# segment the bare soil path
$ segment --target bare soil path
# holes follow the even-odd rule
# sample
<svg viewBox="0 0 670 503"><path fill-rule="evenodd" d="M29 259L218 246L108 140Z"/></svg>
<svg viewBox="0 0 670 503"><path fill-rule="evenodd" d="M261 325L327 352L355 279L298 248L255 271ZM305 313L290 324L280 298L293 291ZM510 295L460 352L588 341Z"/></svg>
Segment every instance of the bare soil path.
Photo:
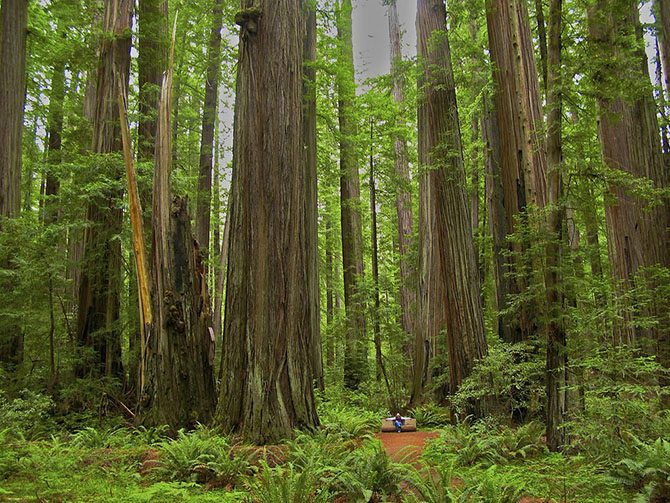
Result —
<svg viewBox="0 0 670 503"><path fill-rule="evenodd" d="M398 433L394 432L388 433L383 432L376 435L381 441L389 457L395 462L414 462L418 461L423 450L426 440L439 437L440 431L418 431L416 432L406 432Z"/></svg>

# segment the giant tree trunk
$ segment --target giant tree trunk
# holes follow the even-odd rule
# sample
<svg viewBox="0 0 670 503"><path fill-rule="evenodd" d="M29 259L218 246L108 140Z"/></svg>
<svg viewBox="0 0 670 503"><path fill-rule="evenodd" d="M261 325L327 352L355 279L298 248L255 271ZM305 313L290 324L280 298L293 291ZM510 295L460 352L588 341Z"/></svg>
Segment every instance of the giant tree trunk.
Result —
<svg viewBox="0 0 670 503"><path fill-rule="evenodd" d="M360 211L360 185L355 141L356 129L356 120L354 112L355 88L352 37L351 0L340 0L337 12L338 37L340 46L340 63L343 69L338 74L337 80L340 135L340 173L342 249L345 302L347 321L346 348L344 366L344 384L350 388L356 388L366 379L368 372L367 356L368 344L366 335L365 302L362 284L364 269L362 227Z"/></svg>
<svg viewBox="0 0 670 503"><path fill-rule="evenodd" d="M249 441L261 444L272 443L290 437L295 428L318 425L312 385L313 374L311 346L315 337L311 334L307 243L314 239L308 235L304 216L306 187L303 151L302 122L302 70L304 23L301 0L244 0L235 20L241 27L236 97L229 262L224 323L224 370L215 422L225 430L239 432Z"/></svg>
<svg viewBox="0 0 670 503"><path fill-rule="evenodd" d="M317 126L316 81L316 51L317 35L316 10L309 8L306 17L306 26L303 52L303 128L305 183L305 226L308 243L306 243L307 253L308 300L310 312L310 332L313 338L311 345L312 363L316 384L319 389L324 390L323 371L322 342L320 327L319 253L318 248L318 198L317 175ZM304 2L306 6L310 2Z"/></svg>
<svg viewBox="0 0 670 503"><path fill-rule="evenodd" d="M214 135L217 106L217 98L221 59L221 30L223 17L221 5L221 0L216 0L216 4L212 14L212 21L207 56L207 70L203 110L199 165L199 177L197 197L196 228L196 234L202 255L205 260L209 257L210 217L211 207Z"/></svg>
<svg viewBox="0 0 670 503"><path fill-rule="evenodd" d="M2 26L0 56L0 115L2 122L0 129L0 232L3 226L2 218L18 218L20 210L22 158L22 140L25 93L27 17L28 2L24 0L3 0L0 12ZM10 371L14 371L23 359L23 336L15 322L2 316L0 320L0 364L6 364ZM3 280L0 287L7 291L12 291L12 285ZM1 270L12 265L3 259L0 263Z"/></svg>
<svg viewBox="0 0 670 503"><path fill-rule="evenodd" d="M610 168L623 171L635 178L651 180L656 188L666 188L670 185L663 161L654 101L650 91L646 90L632 96L625 94L631 89L639 89L638 85L622 85L617 81L613 87L611 79L620 79L618 69L629 68L631 63L626 54L631 55L630 47L621 45L632 38L621 38L619 31L624 25L637 43L633 53L635 71L633 79L648 79L647 60L643 47L637 3L630 0L618 0L614 2L600 0L588 11L588 22L594 48L598 54L605 52L610 55L605 66L596 66L593 77L601 89L597 96L599 114L599 134L604 163ZM657 279L646 276L652 271L644 270L640 276L641 269L655 266L670 267L670 198L662 197L657 206L648 209L648 202L640 199L624 185L612 183L606 201L605 211L610 258L618 283L618 293L621 302L623 323L616 325L616 335L621 344L636 344L641 336L650 336L657 341L657 358L666 368L670 366L670 333L669 306L655 302L643 313L658 318L658 326L648 329L638 327L625 300L627 293L637 280L643 281L637 286L658 287ZM668 384L668 378L665 373L661 378L661 384ZM613 94L610 89L625 89Z"/></svg>
<svg viewBox="0 0 670 503"><path fill-rule="evenodd" d="M566 349L566 333L562 317L565 306L562 285L563 224L565 217L565 208L563 200L561 117L562 107L561 84L561 32L562 0L551 0L549 18L549 34L547 60L547 108L548 112L547 127L547 149L549 169L547 179L547 202L548 206L547 223L549 238L546 248L545 285L548 320L547 325L546 383L547 405L546 410L547 442L550 449L556 452L565 442L565 431L563 427L566 411L567 362Z"/></svg>
<svg viewBox="0 0 670 503"><path fill-rule="evenodd" d="M546 189L544 185L545 168L544 147L539 132L542 128L542 118L539 107L540 99L536 65L528 19L527 7L524 0L486 0L486 9L491 59L494 67L495 99L495 113L500 140L501 170L507 235L518 231L517 221L522 218L529 204L543 206ZM510 327L508 342L517 342L527 338L536 331L536 317L534 302L523 302L519 313L510 313L503 322ZM525 292L528 285L528 277L522 273L530 264L523 264L525 245L518 242L509 242L507 264L511 272L516 275L514 280L509 281L509 290L506 294L517 295Z"/></svg>
<svg viewBox="0 0 670 503"><path fill-rule="evenodd" d="M183 427L194 427L198 422L205 423L211 419L216 401L216 394L213 371L214 355L214 333L211 324L207 284L197 242L191 228L186 199L173 196L169 185L172 157L171 131L172 93L172 60L163 81L158 116L156 143L156 156L153 185L153 227L154 325L148 345L148 367L143 396L150 400L140 403L148 412L148 421L154 424L168 424L173 431Z"/></svg>
<svg viewBox="0 0 670 503"><path fill-rule="evenodd" d="M402 327L409 340L415 334L414 327L414 312L416 300L415 286L410 283L415 272L409 257L413 239L413 225L412 204L406 142L401 136L397 135L394 140L394 160L396 183L396 210L398 222L398 242L400 277L400 303L402 318ZM404 81L401 71L402 54L400 25L396 5L396 0L389 0L388 5L388 12L391 55L391 72L393 76L393 86L392 90L394 102L399 109L404 103L404 96L403 87ZM402 127L402 114L398 114L398 127Z"/></svg>
<svg viewBox="0 0 670 503"><path fill-rule="evenodd" d="M82 375L90 373L122 377L120 328L118 324L120 305L121 273L121 245L118 237L121 232L122 210L119 204L122 194L119 189L110 189L106 193L94 196L87 206L87 220L91 223L85 233L85 247L78 296L77 338L80 346L94 349L94 361L82 363L78 373ZM131 24L132 4L131 0L106 0L104 5L103 34L101 42L98 71L92 149L93 154L105 154L122 151L121 144L117 98L121 83L127 88L130 68ZM117 161L109 167L113 181L119 181L123 174Z"/></svg>
<svg viewBox="0 0 670 503"><path fill-rule="evenodd" d="M442 301L446 314L446 326L450 373L450 393L455 394L463 381L472 371L477 360L482 358L487 352L482 309L479 291L480 283L466 194L462 147L450 51L446 28L446 10L443 0L417 0L418 51L422 61L422 68L418 117L419 157L421 168L429 170L430 197L434 200L432 207L436 233L433 237L438 243L438 253L436 258L440 265L440 280L444 286ZM473 412L480 414L484 411L483 403L474 404Z"/></svg>

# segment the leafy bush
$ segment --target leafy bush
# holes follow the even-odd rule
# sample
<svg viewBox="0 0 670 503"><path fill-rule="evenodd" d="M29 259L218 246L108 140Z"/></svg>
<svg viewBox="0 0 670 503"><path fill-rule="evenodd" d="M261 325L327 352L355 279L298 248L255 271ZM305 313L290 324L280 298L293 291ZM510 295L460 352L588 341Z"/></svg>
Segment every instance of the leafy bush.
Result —
<svg viewBox="0 0 670 503"><path fill-rule="evenodd" d="M644 443L633 437L633 448L630 456L617 463L612 471L613 478L634 490L639 492L637 501L670 501L670 442L660 438L652 443Z"/></svg>
<svg viewBox="0 0 670 503"><path fill-rule="evenodd" d="M393 464L380 443L376 441L356 451L353 465L348 478L350 492L357 493L368 502L373 495L382 496L391 496L398 493L400 480L399 471Z"/></svg>
<svg viewBox="0 0 670 503"><path fill-rule="evenodd" d="M323 405L319 409L319 415L321 422L328 431L336 433L340 435L345 439L349 439L369 437L371 432L378 429L383 414L355 408L341 404L328 403Z"/></svg>
<svg viewBox="0 0 670 503"><path fill-rule="evenodd" d="M39 436L53 427L50 413L54 406L54 404L50 397L27 390L21 391L18 397L11 399L4 392L0 390L0 430L4 430L9 429L16 434L22 437L29 438L34 438Z"/></svg>
<svg viewBox="0 0 670 503"><path fill-rule="evenodd" d="M262 469L256 478L248 479L247 489L251 492L247 500L254 503L331 503L332 496L327 490L320 490L319 483L319 475L310 470L299 470L290 462L283 467L271 468L263 461Z"/></svg>
<svg viewBox="0 0 670 503"><path fill-rule="evenodd" d="M125 428L101 428L87 427L75 433L72 437L72 446L81 449L105 449L126 447L133 444L133 436L131 431Z"/></svg>
<svg viewBox="0 0 670 503"><path fill-rule="evenodd" d="M454 463L437 465L434 469L436 476L430 470L421 472L412 468L407 477L412 487L413 491L408 494L404 500L408 503L455 503L459 501L458 491L455 485Z"/></svg>
<svg viewBox="0 0 670 503"><path fill-rule="evenodd" d="M449 425L451 421L449 410L445 407L441 407L432 403L426 404L411 410L410 415L415 418L419 427L432 428L437 428Z"/></svg>
<svg viewBox="0 0 670 503"><path fill-rule="evenodd" d="M547 449L542 440L544 429L542 424L534 422L523 425L516 429L497 425L494 421L483 421L470 425L466 422L453 426L449 426L441 436L430 444L424 452L424 458L437 465L443 457L447 457L459 466L474 466L480 464L487 466L497 463L504 463L546 453Z"/></svg>
<svg viewBox="0 0 670 503"><path fill-rule="evenodd" d="M546 364L542 358L533 357L537 351L532 342L521 342L513 345L498 341L490 346L488 354L475 366L471 375L466 378L456 394L452 397L451 402L459 413L468 413L473 402L493 398L489 401L499 406L497 413L506 415L511 419L518 410L525 410L532 416L538 413L540 408L540 397L544 396L544 370Z"/></svg>
<svg viewBox="0 0 670 503"><path fill-rule="evenodd" d="M161 478L170 480L191 481L202 481L202 467L215 460L221 455L222 447L229 447L226 438L215 436L206 430L200 429L187 433L180 429L176 439L162 441L158 444L160 456L157 466L152 469Z"/></svg>
<svg viewBox="0 0 670 503"><path fill-rule="evenodd" d="M466 502L475 501L483 503L518 503L524 491L525 485L519 477L512 477L501 473L495 464L487 469L465 479L465 484L460 496L460 501Z"/></svg>

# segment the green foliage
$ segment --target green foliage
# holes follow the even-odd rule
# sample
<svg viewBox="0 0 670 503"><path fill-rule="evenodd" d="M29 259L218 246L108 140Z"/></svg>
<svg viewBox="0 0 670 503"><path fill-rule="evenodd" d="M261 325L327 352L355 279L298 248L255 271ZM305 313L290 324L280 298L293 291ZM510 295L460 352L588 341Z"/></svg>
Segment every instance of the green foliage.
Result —
<svg viewBox="0 0 670 503"><path fill-rule="evenodd" d="M317 409L320 420L323 426L328 430L350 439L369 436L371 432L378 429L384 413L377 411L370 411L359 404L365 403L365 395L359 397L352 393L359 401L357 405L355 400L347 399L343 400L337 398L319 403Z"/></svg>
<svg viewBox="0 0 670 503"><path fill-rule="evenodd" d="M496 412L507 415L511 418L518 409L526 409L531 414L535 414L539 411L540 401L544 388L544 360L537 357L538 352L533 343L528 342L513 344L497 341L489 346L489 351L486 357L476 365L471 375L465 379L463 384L452 399L452 403L458 411L465 413L469 411L469 404L478 400L487 399L498 406Z"/></svg>
<svg viewBox="0 0 670 503"><path fill-rule="evenodd" d="M644 443L631 435L632 448L629 456L618 462L612 470L612 476L616 481L621 482L632 489L639 492L636 501L662 501L670 496L670 442L659 438L654 443Z"/></svg>
<svg viewBox="0 0 670 503"><path fill-rule="evenodd" d="M518 460L523 460L545 454L547 449L542 440L544 429L543 425L533 422L521 426L516 429L498 425L490 422L479 422L472 425L466 422L453 426L447 427L438 439L432 441L424 452L424 458L433 464L439 465L443 459L448 459L457 466L491 466L497 463L502 464Z"/></svg>
<svg viewBox="0 0 670 503"><path fill-rule="evenodd" d="M433 403L427 403L425 404L410 410L410 416L416 419L418 428L439 428L449 425L451 421L450 413L447 407L442 407Z"/></svg>
<svg viewBox="0 0 670 503"><path fill-rule="evenodd" d="M120 448L128 446L133 443L133 436L130 430L123 428L103 428L87 427L75 433L72 437L72 446L78 449L101 449Z"/></svg>
<svg viewBox="0 0 670 503"><path fill-rule="evenodd" d="M23 390L16 398L11 398L0 389L0 430L13 431L15 435L27 438L33 438L44 434L49 428L53 428L53 423L51 419L51 414L54 404L51 398L45 395L33 392L29 390Z"/></svg>
<svg viewBox="0 0 670 503"><path fill-rule="evenodd" d="M319 490L319 476L311 470L299 470L291 462L282 467L271 468L263 461L261 470L256 479L249 479L247 487L251 494L247 497L249 502L258 503L327 503L331 502L331 496L328 492Z"/></svg>
<svg viewBox="0 0 670 503"><path fill-rule="evenodd" d="M458 491L455 485L454 462L449 464L445 463L435 467L435 474L430 470L422 472L416 469L412 469L407 476L412 488L405 500L408 503L457 503L459 500Z"/></svg>

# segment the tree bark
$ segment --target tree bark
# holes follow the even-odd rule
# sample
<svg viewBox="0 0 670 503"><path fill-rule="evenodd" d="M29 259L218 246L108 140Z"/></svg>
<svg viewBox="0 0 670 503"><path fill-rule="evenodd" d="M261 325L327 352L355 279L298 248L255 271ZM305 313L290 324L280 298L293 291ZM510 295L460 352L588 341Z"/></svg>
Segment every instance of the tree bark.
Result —
<svg viewBox="0 0 670 503"><path fill-rule="evenodd" d="M479 291L480 284L466 193L461 138L450 51L446 28L446 10L443 0L417 0L418 50L422 66L418 117L419 157L421 168L429 171L430 195L434 202L431 218L435 218L439 253L436 258L439 262L444 295L441 300L445 310L450 374L450 394L456 393L465 378L471 373L476 361L484 357L487 352L482 309ZM483 401L474 405L472 412L482 414L485 409Z"/></svg>
<svg viewBox="0 0 670 503"><path fill-rule="evenodd" d="M186 199L172 195L169 184L172 156L171 132L173 67L171 54L168 70L163 80L157 121L156 152L153 186L153 238L154 324L147 348L149 355L143 396L147 399L141 403L149 423L170 425L171 430L194 427L198 422L205 423L211 419L216 401L216 393L213 370L214 356L214 333L211 324L207 284L197 242L191 228Z"/></svg>
<svg viewBox="0 0 670 503"><path fill-rule="evenodd" d="M413 240L413 223L411 189L411 184L407 155L407 148L405 140L398 133L394 140L394 160L396 188L396 211L398 223L398 241L400 280L399 298L402 316L402 328L410 341L415 334L414 321L414 312L416 301L416 291L412 281L416 273L409 257ZM400 24L397 11L396 0L388 0L389 31L391 52L391 72L393 76L393 86L392 90L394 102L400 112L405 100L403 88L404 80L401 70L402 57ZM405 125L399 112L396 126L399 130ZM410 357L414 351L408 351ZM412 349L411 344L408 349Z"/></svg>
<svg viewBox="0 0 670 503"><path fill-rule="evenodd" d="M196 234L200 247L201 253L205 262L205 272L208 268L206 261L209 256L210 218L211 208L213 157L215 123L217 107L217 98L221 59L221 32L223 17L221 0L217 0L213 10L212 23L208 45L207 60L207 69L200 149L198 189L196 207Z"/></svg>
<svg viewBox="0 0 670 503"><path fill-rule="evenodd" d="M504 194L501 177L501 153L500 138L495 108L494 109L485 98L484 107L484 117L482 121L482 136L485 147L485 162L486 178L485 183L486 201L489 218L489 226L492 238L494 295L494 305L497 312L497 323L496 332L503 341L512 341L512 335L507 318L500 313L507 308L507 294L510 290L509 263L504 256L504 251L507 246L505 239L507 226L504 202Z"/></svg>
<svg viewBox="0 0 670 503"><path fill-rule="evenodd" d="M547 61L548 70L547 93L547 153L549 168L547 179L547 201L548 205L547 222L549 238L546 248L545 285L548 320L547 326L546 383L547 405L546 409L547 443L551 451L558 451L565 443L566 439L563 425L566 412L567 361L566 350L566 333L562 318L565 307L562 283L563 223L565 219L565 208L563 200L561 116L562 111L561 46L562 14L562 0L551 0L549 18L549 35Z"/></svg>
<svg viewBox="0 0 670 503"><path fill-rule="evenodd" d="M364 271L362 227L360 210L361 204L358 165L355 140L356 132L356 121L354 107L356 85L354 78L354 71L352 37L351 0L340 0L337 13L338 38L340 46L340 64L343 70L338 73L337 81L340 135L340 177L342 250L345 302L347 323L346 346L344 366L344 384L350 388L357 388L368 376L368 365L367 361L368 345L366 334L365 300L362 285Z"/></svg>
<svg viewBox="0 0 670 503"><path fill-rule="evenodd" d="M317 35L316 10L311 7L307 7L306 26L303 48L303 129L305 181L305 225L308 242L306 243L307 251L308 302L309 306L310 329L313 339L310 345L312 356L312 365L316 385L320 390L324 391L322 344L320 325L319 253L318 246L318 197L317 174L317 110L316 87L316 57ZM308 6L311 2L303 1L304 5Z"/></svg>
<svg viewBox="0 0 670 503"><path fill-rule="evenodd" d="M97 196L87 205L87 216L90 226L85 230L83 259L78 296L77 340L80 346L94 348L94 362L84 362L78 370L79 375L89 374L122 377L120 328L118 324L120 305L121 271L121 246L118 237L121 232L122 210L119 204L122 194L119 189L110 189L106 194ZM132 4L131 0L105 0L104 7L103 30L104 35L101 40L97 82L92 147L93 154L107 154L121 151L121 142L117 101L120 83L127 89L130 68L131 26ZM112 180L121 180L122 172L117 162L110 166Z"/></svg>
<svg viewBox="0 0 670 503"><path fill-rule="evenodd" d="M3 0L0 10L0 20L2 24L0 56L0 115L2 122L0 129L0 232L4 228L4 218L12 219L19 216L20 210L22 158L22 143L25 91L27 19L28 2L24 0ZM8 319L3 315L0 319L0 364L4 364L11 373L17 370L23 359L23 335L20 328L15 321ZM10 281L3 280L0 285L3 290L12 292L13 287ZM0 270L13 267L12 263L3 260L0 264Z"/></svg>
<svg viewBox="0 0 670 503"><path fill-rule="evenodd" d="M494 67L493 75L496 91L494 99L495 113L500 140L500 169L504 198L506 236L519 231L518 221L524 217L528 204L543 206L546 189L544 185L544 146L538 135L542 120L539 108L539 93L537 73L525 2L518 0L486 0L486 10L491 60ZM504 294L513 296L524 293L528 286L528 277L523 271L531 268L524 254L527 245L517 241L507 243L509 256L506 260L506 268L515 275L515 279L508 282L509 290ZM520 342L536 332L536 309L533 302L524 302L519 313L509 313L502 322L509 327L507 342Z"/></svg>
<svg viewBox="0 0 670 503"><path fill-rule="evenodd" d="M139 89L138 104L139 110L138 133L138 161L153 161L155 152L155 140L158 103L163 73L167 65L168 49L168 0L139 0L139 12L138 21L139 25L138 48L138 85ZM148 195L142 198L142 204L148 203Z"/></svg>
<svg viewBox="0 0 670 503"><path fill-rule="evenodd" d="M623 45L626 39L620 37L621 26L627 28L636 44L633 53L634 79L649 79L637 4L631 0L618 0L614 2L599 0L588 12L589 31L597 55L607 51L608 59L594 69L594 80L598 84L599 134L604 163L611 169L623 171L636 179L649 179L657 189L666 189L670 184L663 160L654 101L650 89L632 96L627 95L629 89L635 89L637 85L623 85L619 82L613 83L611 79L619 79L619 69L630 68L631 62L625 55L631 53L630 48ZM626 305L625 294L638 281L647 288L657 288L658 284L650 267L670 267L670 202L668 196L661 196L654 207L648 207L650 202L642 200L621 184L611 183L606 199L605 210L610 259L618 282L618 294L621 300L623 322L615 326L618 343L636 345L641 336L649 336L657 342L656 354L659 361L666 368L670 367L670 306L665 305L661 296L642 314L655 317L659 325L650 329L637 327L630 308ZM663 386L668 384L668 374L661 374L660 381ZM622 90L612 94L611 89Z"/></svg>
<svg viewBox="0 0 670 503"><path fill-rule="evenodd" d="M236 99L229 262L224 325L224 370L215 422L225 430L239 432L249 441L259 444L274 443L291 436L295 427L311 428L318 425L313 393L312 342L308 283L307 244L314 238L308 235L304 216L306 187L303 150L302 109L302 73L304 22L301 0L244 0L235 20L241 26Z"/></svg>

